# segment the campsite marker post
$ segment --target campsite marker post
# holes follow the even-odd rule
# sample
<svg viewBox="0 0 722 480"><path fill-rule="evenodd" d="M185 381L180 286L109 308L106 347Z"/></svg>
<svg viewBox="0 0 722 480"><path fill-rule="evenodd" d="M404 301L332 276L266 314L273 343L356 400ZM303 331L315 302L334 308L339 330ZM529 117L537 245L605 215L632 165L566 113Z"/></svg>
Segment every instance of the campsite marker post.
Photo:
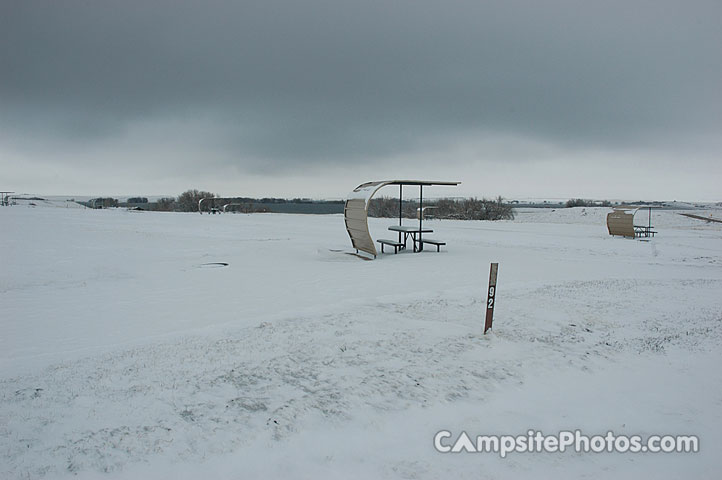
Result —
<svg viewBox="0 0 722 480"><path fill-rule="evenodd" d="M492 327L495 298L497 279L498 267L498 263L491 263L488 290L488 296L486 304L486 316L484 329L483 333L486 334Z"/></svg>

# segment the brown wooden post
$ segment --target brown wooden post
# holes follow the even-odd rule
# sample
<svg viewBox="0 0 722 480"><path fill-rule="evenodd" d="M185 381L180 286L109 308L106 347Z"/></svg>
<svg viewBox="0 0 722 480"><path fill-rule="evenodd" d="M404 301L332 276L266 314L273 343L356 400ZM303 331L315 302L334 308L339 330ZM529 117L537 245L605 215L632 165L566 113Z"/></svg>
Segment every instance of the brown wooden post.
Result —
<svg viewBox="0 0 722 480"><path fill-rule="evenodd" d="M484 330L485 335L492 327L495 298L498 269L498 263L491 263L488 290L488 296L486 304L486 316Z"/></svg>

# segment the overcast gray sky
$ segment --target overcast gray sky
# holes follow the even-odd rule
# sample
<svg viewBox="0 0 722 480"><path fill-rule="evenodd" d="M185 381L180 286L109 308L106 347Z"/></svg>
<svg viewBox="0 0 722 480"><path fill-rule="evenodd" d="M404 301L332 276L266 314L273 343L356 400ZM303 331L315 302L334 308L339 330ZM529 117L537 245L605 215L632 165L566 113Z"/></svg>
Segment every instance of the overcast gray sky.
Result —
<svg viewBox="0 0 722 480"><path fill-rule="evenodd" d="M154 1L0 0L0 189L49 194L130 195L178 194L191 187L226 195L342 197L359 183L391 177L462 181L461 189L439 190L436 194L523 197L722 200L722 3L718 0L591 1L261 0Z"/></svg>

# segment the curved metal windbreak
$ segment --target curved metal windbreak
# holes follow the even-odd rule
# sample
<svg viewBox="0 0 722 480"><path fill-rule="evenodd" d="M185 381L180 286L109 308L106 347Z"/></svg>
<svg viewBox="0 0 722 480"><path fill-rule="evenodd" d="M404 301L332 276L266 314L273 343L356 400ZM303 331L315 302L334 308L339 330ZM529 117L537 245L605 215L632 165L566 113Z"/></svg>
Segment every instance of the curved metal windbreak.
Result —
<svg viewBox="0 0 722 480"><path fill-rule="evenodd" d="M381 181L377 182L370 182L360 185L351 192L346 201L344 211L346 228L354 248L376 256L377 252L369 231L367 218L369 202L377 190L390 183L390 181Z"/></svg>
<svg viewBox="0 0 722 480"><path fill-rule="evenodd" d="M615 208L614 211L607 215L607 225L609 234L635 238L634 217L639 208Z"/></svg>
<svg viewBox="0 0 722 480"><path fill-rule="evenodd" d="M371 254L375 257L378 253L368 228L368 207L371 199L378 190L388 185L398 185L402 187L405 185L410 185L419 186L422 190L424 186L441 185L456 186L461 182L450 182L407 180L387 180L363 183L350 192L346 201L344 211L346 228L354 248L361 251Z"/></svg>

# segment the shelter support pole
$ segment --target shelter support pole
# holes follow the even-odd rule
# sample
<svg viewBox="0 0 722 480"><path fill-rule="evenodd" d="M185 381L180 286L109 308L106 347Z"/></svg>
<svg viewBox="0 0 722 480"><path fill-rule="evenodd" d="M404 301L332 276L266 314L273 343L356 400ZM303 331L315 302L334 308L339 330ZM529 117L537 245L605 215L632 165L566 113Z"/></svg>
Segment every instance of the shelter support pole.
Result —
<svg viewBox="0 0 722 480"><path fill-rule="evenodd" d="M399 185L400 190L399 197L399 226L401 226L402 222L402 193L403 185Z"/></svg>
<svg viewBox="0 0 722 480"><path fill-rule="evenodd" d="M419 226L418 241L419 245L418 248L418 252L423 251L422 235L421 231L422 229L423 207L423 185L420 185L420 190L419 213Z"/></svg>
<svg viewBox="0 0 722 480"><path fill-rule="evenodd" d="M403 225L402 224L402 196L403 186L401 183L399 186L400 190L399 195L399 226ZM401 243L401 238L402 234L399 230L398 235L398 242Z"/></svg>

